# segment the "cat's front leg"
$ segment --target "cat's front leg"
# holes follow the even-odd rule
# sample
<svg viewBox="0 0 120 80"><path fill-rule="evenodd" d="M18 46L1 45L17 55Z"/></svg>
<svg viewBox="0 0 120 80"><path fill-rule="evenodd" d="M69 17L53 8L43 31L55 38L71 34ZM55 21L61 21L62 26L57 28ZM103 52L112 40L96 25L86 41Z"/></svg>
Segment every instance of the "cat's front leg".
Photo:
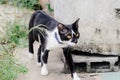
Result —
<svg viewBox="0 0 120 80"><path fill-rule="evenodd" d="M81 80L78 76L76 72L74 73L73 74L73 80Z"/></svg>
<svg viewBox="0 0 120 80"><path fill-rule="evenodd" d="M71 74L72 79L75 80L80 80L80 79L77 74L75 68L74 64L71 53L70 51L71 51L70 47L66 47L68 48L63 48L63 53L65 57L67 65L69 66Z"/></svg>
<svg viewBox="0 0 120 80"><path fill-rule="evenodd" d="M45 76L49 74L47 73L49 73L47 68L47 64L43 64L41 68L41 75Z"/></svg>

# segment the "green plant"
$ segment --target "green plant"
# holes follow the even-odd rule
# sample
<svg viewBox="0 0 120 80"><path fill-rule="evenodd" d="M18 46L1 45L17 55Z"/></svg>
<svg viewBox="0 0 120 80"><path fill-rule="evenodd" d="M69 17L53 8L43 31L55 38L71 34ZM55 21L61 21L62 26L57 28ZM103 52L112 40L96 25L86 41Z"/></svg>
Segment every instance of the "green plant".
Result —
<svg viewBox="0 0 120 80"><path fill-rule="evenodd" d="M14 80L18 75L18 74L22 73L26 73L27 72L27 68L26 68L23 66L17 63L16 62L16 61L11 51L9 51L9 49L2 45L0 45L0 80Z"/></svg>
<svg viewBox="0 0 120 80"><path fill-rule="evenodd" d="M19 7L23 7L31 9L34 9L34 6L36 3L37 5L39 0L9 0L9 3L15 5Z"/></svg>
<svg viewBox="0 0 120 80"><path fill-rule="evenodd" d="M0 0L0 4L6 4L7 2L7 0Z"/></svg>
<svg viewBox="0 0 120 80"><path fill-rule="evenodd" d="M55 11L54 10L53 8L52 10L50 3L48 3L47 5L46 3L47 9L51 12Z"/></svg>
<svg viewBox="0 0 120 80"><path fill-rule="evenodd" d="M23 7L31 9L34 9L34 5L38 4L39 0L0 0L0 4L8 4L6 3L10 4L20 7L22 7L23 9Z"/></svg>
<svg viewBox="0 0 120 80"><path fill-rule="evenodd" d="M10 1L19 7L24 7L33 9L35 4L39 4L38 3L39 0L10 0Z"/></svg>
<svg viewBox="0 0 120 80"><path fill-rule="evenodd" d="M21 46L23 47L27 45L27 26L19 24L20 23L14 22L16 23L10 23L7 25L6 32L6 36L2 38L0 38L0 80L14 80L18 75L18 74L22 73L26 73L27 72L27 68L24 67L26 66L23 66L17 63L17 62L13 55L14 48L17 46Z"/></svg>
<svg viewBox="0 0 120 80"><path fill-rule="evenodd" d="M6 30L7 34L7 36L6 34L7 41L9 44L10 42L13 47L17 45L23 46L23 47L27 46L27 26L23 25L20 24L15 22L15 23L9 25Z"/></svg>

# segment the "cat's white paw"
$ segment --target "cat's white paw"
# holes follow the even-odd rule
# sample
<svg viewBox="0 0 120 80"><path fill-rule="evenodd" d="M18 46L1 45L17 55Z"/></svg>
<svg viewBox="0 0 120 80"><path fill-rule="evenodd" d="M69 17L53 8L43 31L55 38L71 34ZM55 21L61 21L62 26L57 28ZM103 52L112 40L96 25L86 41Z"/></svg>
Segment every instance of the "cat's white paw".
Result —
<svg viewBox="0 0 120 80"><path fill-rule="evenodd" d="M37 65L38 67L41 66L41 62L39 63L38 61Z"/></svg>
<svg viewBox="0 0 120 80"><path fill-rule="evenodd" d="M73 75L73 80L81 80L75 72Z"/></svg>
<svg viewBox="0 0 120 80"><path fill-rule="evenodd" d="M29 58L32 59L34 58L34 54L30 53L29 54Z"/></svg>
<svg viewBox="0 0 120 80"><path fill-rule="evenodd" d="M44 64L41 69L41 75L46 76L44 75L48 75L48 70L45 64Z"/></svg>
<svg viewBox="0 0 120 80"><path fill-rule="evenodd" d="M82 80L78 77L74 77L76 78L73 78L73 80Z"/></svg>

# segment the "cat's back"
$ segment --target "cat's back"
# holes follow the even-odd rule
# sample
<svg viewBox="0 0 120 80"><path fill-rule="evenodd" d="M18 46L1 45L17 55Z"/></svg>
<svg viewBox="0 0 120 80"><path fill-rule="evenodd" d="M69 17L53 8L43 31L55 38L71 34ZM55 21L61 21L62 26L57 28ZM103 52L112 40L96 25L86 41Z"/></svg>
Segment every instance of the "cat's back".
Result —
<svg viewBox="0 0 120 80"><path fill-rule="evenodd" d="M55 28L57 21L55 20L43 11L39 10L38 10L34 12L31 18L30 23L33 23L32 27L35 26L39 25L40 24L46 25L47 27L47 29L52 30Z"/></svg>
<svg viewBox="0 0 120 80"><path fill-rule="evenodd" d="M37 10L32 14L37 16L36 17L36 18L39 17L46 19L53 19L47 14L45 14L47 13L41 10Z"/></svg>

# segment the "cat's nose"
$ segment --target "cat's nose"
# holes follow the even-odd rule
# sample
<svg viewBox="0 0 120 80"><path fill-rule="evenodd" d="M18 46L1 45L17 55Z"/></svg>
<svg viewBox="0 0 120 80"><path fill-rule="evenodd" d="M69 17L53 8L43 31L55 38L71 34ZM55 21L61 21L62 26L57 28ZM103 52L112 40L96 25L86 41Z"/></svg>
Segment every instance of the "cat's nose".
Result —
<svg viewBox="0 0 120 80"><path fill-rule="evenodd" d="M76 44L79 42L76 40L75 43Z"/></svg>

